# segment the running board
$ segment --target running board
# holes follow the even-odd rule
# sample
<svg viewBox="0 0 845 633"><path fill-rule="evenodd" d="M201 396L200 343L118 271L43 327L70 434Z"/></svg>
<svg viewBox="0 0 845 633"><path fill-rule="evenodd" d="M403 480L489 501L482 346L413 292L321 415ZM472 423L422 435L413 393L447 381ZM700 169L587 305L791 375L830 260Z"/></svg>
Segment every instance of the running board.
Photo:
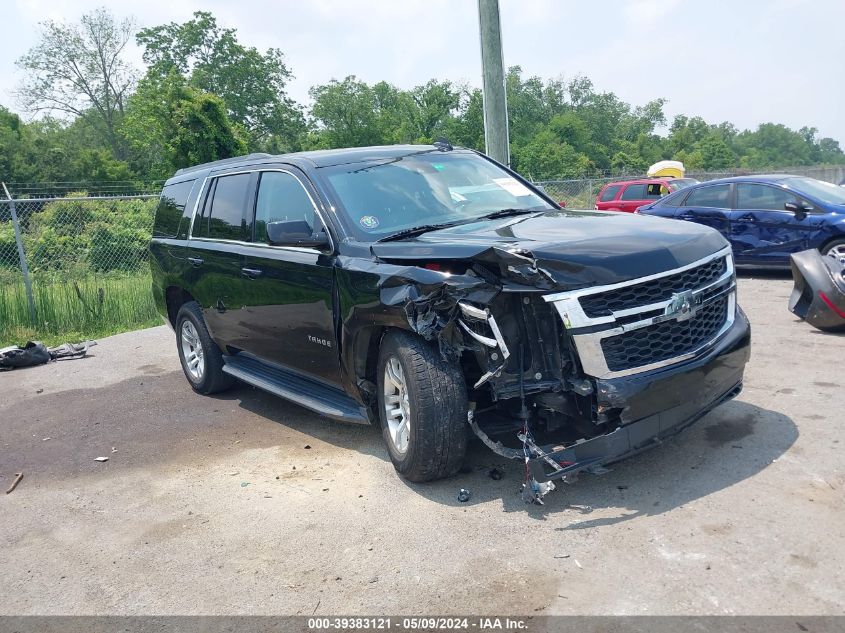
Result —
<svg viewBox="0 0 845 633"><path fill-rule="evenodd" d="M340 390L303 377L276 366L269 365L255 358L239 354L234 356L223 356L224 364L222 371L246 383L273 394L291 401L315 412L341 421L364 424L370 424L365 408Z"/></svg>

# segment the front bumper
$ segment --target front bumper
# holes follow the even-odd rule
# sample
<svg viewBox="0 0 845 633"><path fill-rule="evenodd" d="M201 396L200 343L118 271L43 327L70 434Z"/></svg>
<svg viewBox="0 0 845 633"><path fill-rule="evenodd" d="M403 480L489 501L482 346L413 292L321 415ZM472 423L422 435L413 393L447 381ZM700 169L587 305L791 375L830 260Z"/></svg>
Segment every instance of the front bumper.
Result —
<svg viewBox="0 0 845 633"><path fill-rule="evenodd" d="M528 468L537 482L545 482L587 469L612 463L654 446L685 429L720 404L734 397L741 391L744 368L750 357L750 326L743 312L738 308L736 318L730 329L708 352L693 360L664 369L628 377L596 381L599 405L619 410L621 425L611 432L556 451L542 446L544 454L528 460Z"/></svg>
<svg viewBox="0 0 845 633"><path fill-rule="evenodd" d="M791 268L794 281L794 288L789 301L789 310L811 325L823 331L845 331L845 265L830 257L825 257L815 248L791 255Z"/></svg>

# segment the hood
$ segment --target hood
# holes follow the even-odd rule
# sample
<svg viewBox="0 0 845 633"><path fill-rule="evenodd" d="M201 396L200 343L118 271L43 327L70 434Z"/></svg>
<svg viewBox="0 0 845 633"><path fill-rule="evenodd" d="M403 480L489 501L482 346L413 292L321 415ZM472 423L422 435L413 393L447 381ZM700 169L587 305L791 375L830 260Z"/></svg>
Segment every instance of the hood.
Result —
<svg viewBox="0 0 845 633"><path fill-rule="evenodd" d="M380 258L393 261L429 260L474 260L485 263L499 263L504 275L518 268L532 268L545 279L543 286L561 289L616 283L662 272L692 263L724 248L728 243L716 230L693 223L624 213L568 210L555 210L540 215L478 221L433 231L405 240L372 244L372 252ZM525 274L517 274L519 283L526 283ZM531 285L539 285L534 278Z"/></svg>

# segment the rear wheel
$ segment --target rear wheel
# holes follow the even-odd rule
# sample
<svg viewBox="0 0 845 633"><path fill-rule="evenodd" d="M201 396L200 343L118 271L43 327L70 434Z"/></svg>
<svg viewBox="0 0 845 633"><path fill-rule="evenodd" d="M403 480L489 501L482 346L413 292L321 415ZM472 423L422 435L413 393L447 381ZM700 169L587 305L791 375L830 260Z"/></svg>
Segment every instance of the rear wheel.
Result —
<svg viewBox="0 0 845 633"><path fill-rule="evenodd" d="M223 364L222 354L219 348L211 339L203 319L200 307L196 302L191 301L181 306L177 314L176 323L177 349L182 367L186 377L192 388L199 393L207 395L227 389L234 383L234 379L222 371Z"/></svg>
<svg viewBox="0 0 845 633"><path fill-rule="evenodd" d="M468 436L466 387L460 369L456 363L444 361L436 348L413 334L396 331L387 334L382 342L378 366L378 385L379 415L383 433L393 465L402 476L411 481L420 482L435 480L455 474L461 467L466 452Z"/></svg>

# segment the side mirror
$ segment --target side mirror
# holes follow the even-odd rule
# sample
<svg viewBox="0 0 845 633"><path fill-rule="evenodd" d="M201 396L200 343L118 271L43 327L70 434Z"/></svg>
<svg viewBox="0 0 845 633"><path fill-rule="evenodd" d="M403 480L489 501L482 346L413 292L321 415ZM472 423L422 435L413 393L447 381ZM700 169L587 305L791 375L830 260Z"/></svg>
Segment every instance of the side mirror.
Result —
<svg viewBox="0 0 845 633"><path fill-rule="evenodd" d="M812 208L807 205L803 203L799 202L786 202L784 205L785 210L792 212L798 220L805 218L808 212Z"/></svg>
<svg viewBox="0 0 845 633"><path fill-rule="evenodd" d="M329 244L328 236L323 232L315 234L307 222L300 220L282 221L270 222L266 224L267 237L270 244L278 246L297 246L317 248L323 247Z"/></svg>

